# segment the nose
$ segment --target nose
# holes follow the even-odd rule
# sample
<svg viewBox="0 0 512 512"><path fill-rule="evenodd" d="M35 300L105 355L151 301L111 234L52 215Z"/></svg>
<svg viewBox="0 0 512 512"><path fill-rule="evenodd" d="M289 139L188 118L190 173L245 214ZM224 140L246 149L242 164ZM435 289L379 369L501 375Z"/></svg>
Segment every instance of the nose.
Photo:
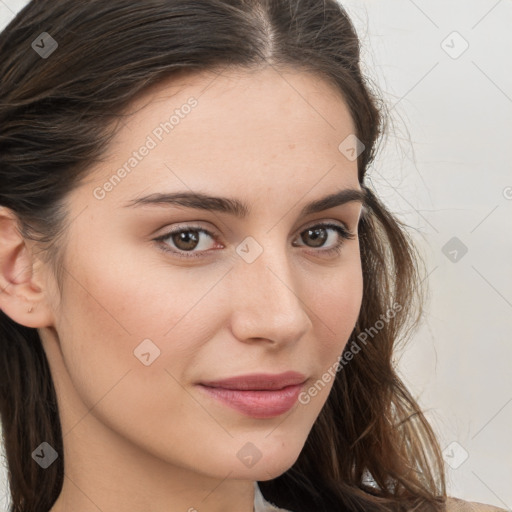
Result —
<svg viewBox="0 0 512 512"><path fill-rule="evenodd" d="M284 249L272 248L268 244L258 258L250 264L240 258L231 274L231 293L233 306L231 325L233 335L240 341L254 342L255 339L263 339L276 345L287 345L300 339L311 327L310 310L307 303L307 297L303 297L305 290L300 287L300 276L295 272Z"/></svg>

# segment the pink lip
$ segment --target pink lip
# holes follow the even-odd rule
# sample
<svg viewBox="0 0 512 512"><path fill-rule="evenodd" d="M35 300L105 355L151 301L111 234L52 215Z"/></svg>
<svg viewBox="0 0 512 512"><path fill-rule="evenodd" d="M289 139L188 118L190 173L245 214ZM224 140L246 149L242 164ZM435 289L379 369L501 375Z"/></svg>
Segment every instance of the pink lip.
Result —
<svg viewBox="0 0 512 512"><path fill-rule="evenodd" d="M254 374L230 378L217 381L201 382L199 385L208 395L249 416L257 418L268 418L280 415L291 409L296 402L302 387L307 377L297 372L286 372L278 375L266 374Z"/></svg>

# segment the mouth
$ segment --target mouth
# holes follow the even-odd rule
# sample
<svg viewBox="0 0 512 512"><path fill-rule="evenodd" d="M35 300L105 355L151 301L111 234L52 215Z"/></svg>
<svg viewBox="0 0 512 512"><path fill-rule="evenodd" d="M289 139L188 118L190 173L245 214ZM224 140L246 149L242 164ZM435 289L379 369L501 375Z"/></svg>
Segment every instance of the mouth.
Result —
<svg viewBox="0 0 512 512"><path fill-rule="evenodd" d="M272 418L283 414L291 409L296 403L301 390L307 379L304 375L296 372L286 372L278 375L266 374L254 374L214 381L199 382L198 387L209 397L248 416L255 418Z"/></svg>

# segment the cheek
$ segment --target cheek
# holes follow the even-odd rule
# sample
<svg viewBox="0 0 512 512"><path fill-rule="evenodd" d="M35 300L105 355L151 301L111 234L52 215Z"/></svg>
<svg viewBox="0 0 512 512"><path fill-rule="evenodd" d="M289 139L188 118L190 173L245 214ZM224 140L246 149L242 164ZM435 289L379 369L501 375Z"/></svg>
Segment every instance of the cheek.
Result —
<svg viewBox="0 0 512 512"><path fill-rule="evenodd" d="M314 294L314 305L312 315L315 319L314 353L310 355L311 359L317 362L314 378L299 396L299 410L301 415L309 421L308 425L311 429L328 397L338 370L343 368L338 365L339 358L344 351L358 318L362 301L363 283L361 264L357 254L336 272L332 272L328 282L317 280Z"/></svg>
<svg viewBox="0 0 512 512"><path fill-rule="evenodd" d="M307 294L311 302L306 303L311 309L310 314L317 327L317 350L323 365L329 365L340 355L348 340L355 326L360 310L362 301L363 283L361 263L357 252L334 272L331 268L329 274L325 278L317 276L308 283L309 290Z"/></svg>
<svg viewBox="0 0 512 512"><path fill-rule="evenodd" d="M151 443L152 432L168 433L167 442L172 446L173 432L178 437L186 434L186 421L173 423L172 418L189 418L193 403L180 386L185 370L193 362L201 337L196 330L201 327L197 313L202 307L194 307L212 285L210 280L198 282L188 277L168 273L169 279L162 279L166 275L161 269L149 268L141 275L138 264L104 257L106 253L99 249L97 254L68 264L69 276L64 285L61 312L57 329L61 342L64 366L73 388L65 391L65 402L81 402L102 423L138 443ZM83 412L69 419L69 428L78 423L77 433L86 426ZM184 456L191 447L185 444L173 449ZM151 340L143 350L137 349L144 340Z"/></svg>
<svg viewBox="0 0 512 512"><path fill-rule="evenodd" d="M87 251L78 245L70 250L66 268L60 315L57 326L65 365L74 385L86 406L91 407L126 374L136 389L123 397L133 404L148 402L142 391L150 386L154 389L168 389L175 382L166 371L167 368L177 380L182 381L186 369L191 365L203 341L208 339L210 327L216 325L217 309L210 292L223 276L224 269L191 269L189 273L183 268L177 271L156 261L144 262L143 258L133 257L132 251L117 250L124 245L98 240L94 251ZM144 365L144 359L151 362L149 366Z"/></svg>
<svg viewBox="0 0 512 512"><path fill-rule="evenodd" d="M90 351L100 348L105 354L115 352L117 356L126 362L130 362L129 356L133 357L133 350L143 339L161 340L167 335L171 336L173 331L208 292L219 276L210 274L203 277L185 272L178 272L162 265L115 253L115 249L111 247L99 247L96 252L67 266L70 270L64 291L62 316L68 320L69 327L83 339L89 339L87 346L74 346L76 350Z"/></svg>

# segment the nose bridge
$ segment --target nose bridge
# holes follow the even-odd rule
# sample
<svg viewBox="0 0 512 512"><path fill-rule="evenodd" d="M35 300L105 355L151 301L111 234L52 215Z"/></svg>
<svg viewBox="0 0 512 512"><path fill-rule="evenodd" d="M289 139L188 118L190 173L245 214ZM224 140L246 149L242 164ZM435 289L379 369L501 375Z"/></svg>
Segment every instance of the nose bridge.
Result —
<svg viewBox="0 0 512 512"><path fill-rule="evenodd" d="M311 323L306 307L300 297L300 290L297 284L300 278L293 271L293 267L290 261L290 253L286 249L286 244L278 242L280 238L276 232L274 234L259 238L264 242L258 242L260 254L250 263L242 258L237 264L234 274L235 280L239 283L233 307L234 311L233 328L235 334L239 339L256 338L266 338L275 341L281 341L298 339L307 331ZM253 241L253 246L248 250L258 250Z"/></svg>

